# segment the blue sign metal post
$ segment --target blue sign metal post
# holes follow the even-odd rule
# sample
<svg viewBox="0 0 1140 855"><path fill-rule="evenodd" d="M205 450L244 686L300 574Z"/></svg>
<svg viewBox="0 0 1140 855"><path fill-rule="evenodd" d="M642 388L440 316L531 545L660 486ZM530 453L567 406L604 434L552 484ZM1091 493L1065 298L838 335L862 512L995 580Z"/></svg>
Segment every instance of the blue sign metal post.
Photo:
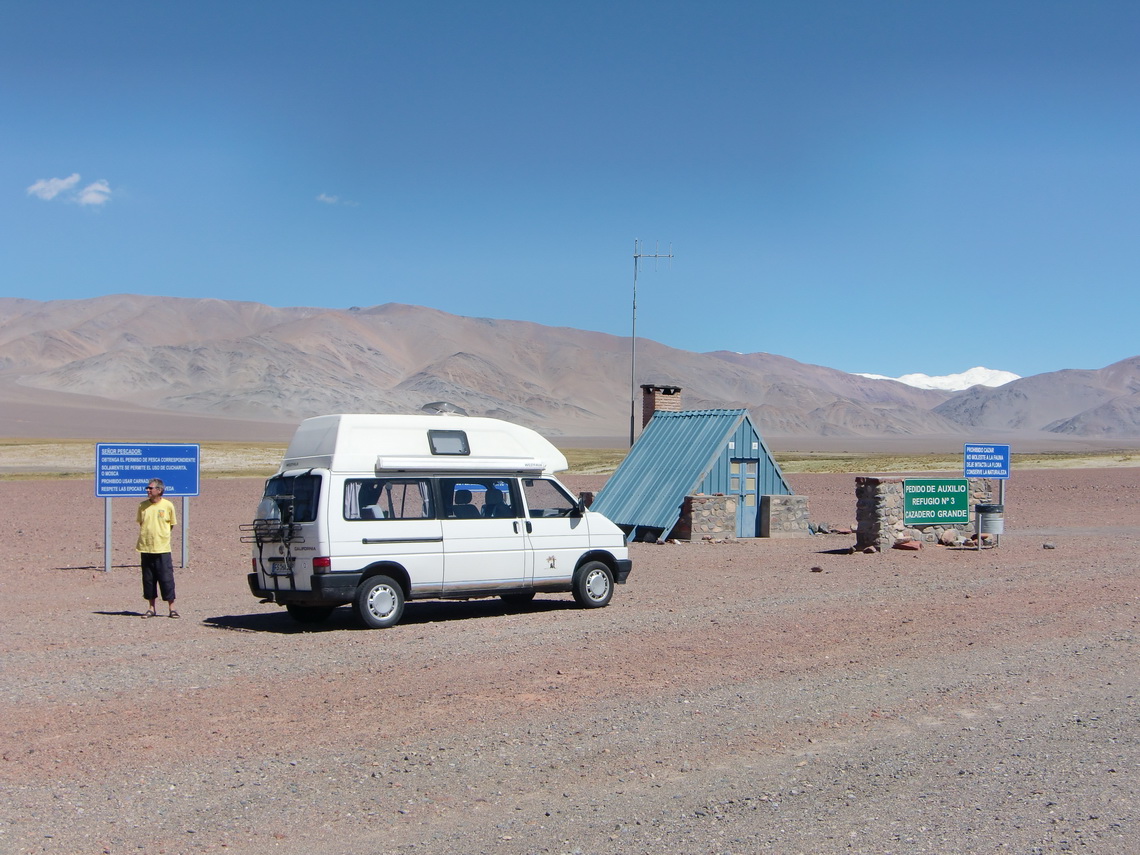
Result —
<svg viewBox="0 0 1140 855"><path fill-rule="evenodd" d="M154 478L162 479L165 486L165 497L182 497L181 541L182 547L182 567L188 564L189 497L199 495L200 469L200 446L196 444L164 444L98 443L96 447L95 496L105 498L105 570L109 572L111 565L111 499L115 497L146 497L146 485Z"/></svg>

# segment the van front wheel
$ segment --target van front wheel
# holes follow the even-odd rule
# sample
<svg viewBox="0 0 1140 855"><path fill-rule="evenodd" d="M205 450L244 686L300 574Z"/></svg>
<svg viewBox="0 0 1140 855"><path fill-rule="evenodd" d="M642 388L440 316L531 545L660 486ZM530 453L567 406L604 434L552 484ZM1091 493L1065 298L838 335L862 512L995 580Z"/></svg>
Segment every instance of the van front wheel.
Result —
<svg viewBox="0 0 1140 855"><path fill-rule="evenodd" d="M404 594L400 585L388 576L378 575L364 580L357 589L354 600L354 607L357 617L368 628L387 628L396 625L402 616L404 605Z"/></svg>
<svg viewBox="0 0 1140 855"><path fill-rule="evenodd" d="M590 561L577 570L574 576L572 590L574 598L581 606L588 608L597 608L605 606L610 602L613 594L614 584L612 574L608 566L599 561Z"/></svg>

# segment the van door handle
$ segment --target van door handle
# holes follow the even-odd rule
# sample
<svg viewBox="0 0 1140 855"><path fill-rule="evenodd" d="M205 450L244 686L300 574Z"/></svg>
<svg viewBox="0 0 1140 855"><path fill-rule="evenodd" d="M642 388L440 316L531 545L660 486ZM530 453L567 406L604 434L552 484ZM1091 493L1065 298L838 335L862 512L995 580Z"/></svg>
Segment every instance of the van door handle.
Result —
<svg viewBox="0 0 1140 855"><path fill-rule="evenodd" d="M524 523L526 532L528 533L532 533L533 529L531 522L527 519ZM515 520L513 525L514 525L515 534L520 532L518 520Z"/></svg>

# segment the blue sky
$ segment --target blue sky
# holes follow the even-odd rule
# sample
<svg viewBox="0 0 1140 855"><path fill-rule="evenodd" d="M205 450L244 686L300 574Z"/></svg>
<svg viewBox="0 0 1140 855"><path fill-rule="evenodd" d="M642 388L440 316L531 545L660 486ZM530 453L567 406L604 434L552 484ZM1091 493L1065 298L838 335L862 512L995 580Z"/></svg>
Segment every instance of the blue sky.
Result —
<svg viewBox="0 0 1140 855"><path fill-rule="evenodd" d="M261 2L76 2L5 0L0 4L0 294L47 300L126 292L335 307L404 302L469 316L515 319L630 335L634 240L675 255L671 262L643 262L638 279L638 335L688 350L765 351L853 372L946 374L979 365L1028 375L1065 368L1097 368L1139 353L1140 187L1140 3L844 0L840 2Z"/></svg>

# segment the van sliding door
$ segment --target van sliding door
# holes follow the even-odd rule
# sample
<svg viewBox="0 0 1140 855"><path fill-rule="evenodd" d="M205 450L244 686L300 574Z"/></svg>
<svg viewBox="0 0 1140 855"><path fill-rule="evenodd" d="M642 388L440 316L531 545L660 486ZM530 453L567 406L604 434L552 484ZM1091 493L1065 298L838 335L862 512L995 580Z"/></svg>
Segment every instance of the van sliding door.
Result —
<svg viewBox="0 0 1140 855"><path fill-rule="evenodd" d="M342 513L330 515L330 529L333 542L334 570L358 572L381 561L390 561L401 566L408 572L413 596L438 595L442 589L443 563L440 553L441 521L435 518L434 500L429 479L422 478L349 478L344 481Z"/></svg>
<svg viewBox="0 0 1140 855"><path fill-rule="evenodd" d="M443 506L441 510L444 551L444 595L491 593L525 587L529 582L524 524L520 516L521 500L514 479L476 477L478 478L439 478Z"/></svg>

